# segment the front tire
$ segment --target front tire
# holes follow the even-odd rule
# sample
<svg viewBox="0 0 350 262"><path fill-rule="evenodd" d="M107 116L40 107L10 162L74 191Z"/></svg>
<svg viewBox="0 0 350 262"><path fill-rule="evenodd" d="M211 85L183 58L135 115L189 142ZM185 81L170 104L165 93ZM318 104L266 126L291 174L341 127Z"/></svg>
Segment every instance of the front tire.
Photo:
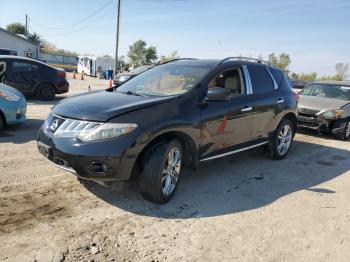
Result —
<svg viewBox="0 0 350 262"><path fill-rule="evenodd" d="M0 112L0 131L3 127L4 129L5 123L5 122Z"/></svg>
<svg viewBox="0 0 350 262"><path fill-rule="evenodd" d="M53 100L55 98L56 92L55 88L52 85L48 84L43 84L39 85L36 91L36 95L38 99L45 101Z"/></svg>
<svg viewBox="0 0 350 262"><path fill-rule="evenodd" d="M139 185L141 193L146 200L161 204L168 202L174 195L176 191L179 179L181 168L182 148L180 143L176 140L169 141L170 142L153 147L147 152L143 160L142 172L139 178Z"/></svg>
<svg viewBox="0 0 350 262"><path fill-rule="evenodd" d="M345 141L349 139L350 137L350 119L348 119L348 120L343 131L339 134L340 139Z"/></svg>
<svg viewBox="0 0 350 262"><path fill-rule="evenodd" d="M287 119L283 119L285 120L282 120L277 129L273 137L268 146L269 148L270 157L273 159L280 160L286 157L292 145L295 131L294 126L291 120Z"/></svg>

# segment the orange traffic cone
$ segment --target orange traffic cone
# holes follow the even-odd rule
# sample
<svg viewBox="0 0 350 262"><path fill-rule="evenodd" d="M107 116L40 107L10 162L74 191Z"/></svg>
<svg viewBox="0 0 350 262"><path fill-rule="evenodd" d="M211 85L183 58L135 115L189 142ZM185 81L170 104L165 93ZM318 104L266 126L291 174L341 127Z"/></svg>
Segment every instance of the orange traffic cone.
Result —
<svg viewBox="0 0 350 262"><path fill-rule="evenodd" d="M76 74L74 70L73 73L73 79L76 79Z"/></svg>
<svg viewBox="0 0 350 262"><path fill-rule="evenodd" d="M112 79L110 79L109 82L109 87L112 88L113 84Z"/></svg>
<svg viewBox="0 0 350 262"><path fill-rule="evenodd" d="M84 80L84 73L82 73L81 76L80 80Z"/></svg>
<svg viewBox="0 0 350 262"><path fill-rule="evenodd" d="M91 88L89 84L88 88L88 92L91 92Z"/></svg>

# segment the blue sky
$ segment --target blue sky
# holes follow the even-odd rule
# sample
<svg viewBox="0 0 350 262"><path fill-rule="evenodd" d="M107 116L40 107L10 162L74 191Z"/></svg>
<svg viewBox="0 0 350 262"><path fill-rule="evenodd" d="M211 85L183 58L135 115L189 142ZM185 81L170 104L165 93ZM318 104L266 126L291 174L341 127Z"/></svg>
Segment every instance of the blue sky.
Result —
<svg viewBox="0 0 350 262"><path fill-rule="evenodd" d="M148 44L156 46L159 54L167 54L176 49L182 57L213 58L221 58L240 55L249 56L267 55L272 52L288 52L292 57L291 72L316 72L321 75L334 73L334 65L338 62L350 62L350 0L272 0L268 1L254 0L122 0L120 53L126 55L129 45L139 39L144 39ZM26 12L31 19L29 28L57 46L68 50L99 55L109 54L114 55L115 46L116 2L111 3L98 14L78 25L69 27L89 15L109 1L105 0L62 0L58 1L36 0L13 0L1 2L0 28L12 22L24 22ZM64 29L48 29L48 28L67 27Z"/></svg>

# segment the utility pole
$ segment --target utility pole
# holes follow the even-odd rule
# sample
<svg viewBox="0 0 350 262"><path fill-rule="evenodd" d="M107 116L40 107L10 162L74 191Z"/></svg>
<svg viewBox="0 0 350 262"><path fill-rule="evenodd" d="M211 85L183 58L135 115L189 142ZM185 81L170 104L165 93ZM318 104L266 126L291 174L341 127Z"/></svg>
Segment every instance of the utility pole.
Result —
<svg viewBox="0 0 350 262"><path fill-rule="evenodd" d="M25 18L25 36L28 37L28 16L26 13Z"/></svg>
<svg viewBox="0 0 350 262"><path fill-rule="evenodd" d="M115 75L117 71L118 70L119 70L118 56L119 42L119 32L120 16L120 8L121 0L117 0L117 16L116 33L116 43L115 60Z"/></svg>

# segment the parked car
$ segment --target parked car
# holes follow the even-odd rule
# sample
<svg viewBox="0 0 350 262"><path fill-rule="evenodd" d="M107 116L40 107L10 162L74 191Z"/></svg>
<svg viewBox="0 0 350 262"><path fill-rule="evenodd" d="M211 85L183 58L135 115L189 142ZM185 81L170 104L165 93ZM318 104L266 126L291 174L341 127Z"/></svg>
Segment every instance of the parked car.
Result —
<svg viewBox="0 0 350 262"><path fill-rule="evenodd" d="M154 67L153 65L144 65L146 66L141 66L129 72L120 73L115 76L113 80L113 84L117 87L129 80L138 75Z"/></svg>
<svg viewBox="0 0 350 262"><path fill-rule="evenodd" d="M17 56L17 51L12 50L8 49L0 48L0 55L10 55Z"/></svg>
<svg viewBox="0 0 350 262"><path fill-rule="evenodd" d="M292 88L300 91L302 89L310 83L309 81L293 80L292 83Z"/></svg>
<svg viewBox="0 0 350 262"><path fill-rule="evenodd" d="M163 203L171 199L176 190L182 167L187 166L195 169L199 163L226 156L263 145L273 159L283 159L289 152L296 129L297 97L290 87L282 71L259 60L236 58L228 58L224 60L176 60L159 65L135 77L122 85L118 89L78 95L64 100L54 107L39 132L37 138L39 151L53 164L75 174L82 180L92 180L107 186L116 181L122 181L134 178L138 180L140 191L145 198L154 202Z"/></svg>
<svg viewBox="0 0 350 262"><path fill-rule="evenodd" d="M18 90L6 85L0 83L0 130L6 125L20 124L26 121L26 100L23 94Z"/></svg>
<svg viewBox="0 0 350 262"><path fill-rule="evenodd" d="M27 96L31 96L35 95L39 100L50 100L54 99L55 95L65 93L69 91L69 84L66 78L66 74L64 70L54 68L42 62L27 58L15 56L0 56L0 64L5 64L6 69L4 75L0 77L4 83L17 89Z"/></svg>
<svg viewBox="0 0 350 262"><path fill-rule="evenodd" d="M298 111L298 125L301 127L317 130L334 134L344 140L349 139L350 135L350 82L342 81L321 81L310 84L300 92L300 101Z"/></svg>

